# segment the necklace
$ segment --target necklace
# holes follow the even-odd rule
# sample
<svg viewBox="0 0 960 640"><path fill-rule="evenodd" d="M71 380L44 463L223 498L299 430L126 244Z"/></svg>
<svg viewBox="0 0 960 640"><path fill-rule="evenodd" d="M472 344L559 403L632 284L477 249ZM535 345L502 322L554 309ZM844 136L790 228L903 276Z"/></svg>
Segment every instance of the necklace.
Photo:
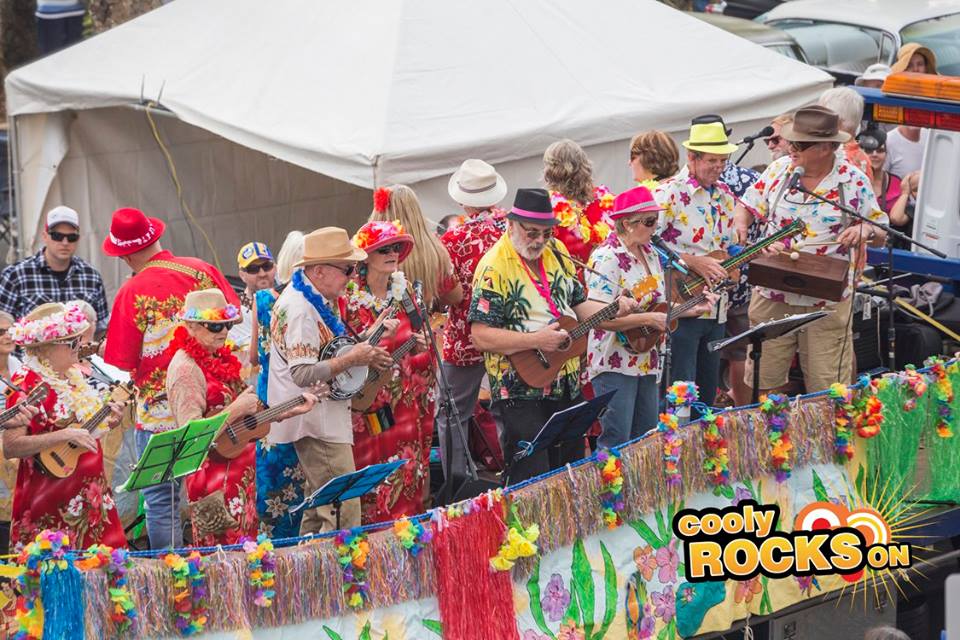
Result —
<svg viewBox="0 0 960 640"><path fill-rule="evenodd" d="M241 363L226 345L215 352L211 352L200 344L196 339L189 335L185 327L181 326L175 330L173 341L171 343L171 354L181 349L189 355L203 372L226 387L231 389L236 393L242 390L243 382L240 375Z"/></svg>
<svg viewBox="0 0 960 640"><path fill-rule="evenodd" d="M322 295L314 291L313 287L305 280L302 270L297 270L294 274L291 283L294 289L301 293L308 302L313 306L320 316L325 325L337 336L342 336L347 333L346 329L341 321L329 308Z"/></svg>
<svg viewBox="0 0 960 640"><path fill-rule="evenodd" d="M72 415L80 422L85 422L102 407L103 401L99 393L86 381L78 365L71 366L67 373L66 379L60 376L45 362L33 355L26 355L24 359L24 365L37 374L56 394L56 402L54 406L54 417L56 421L64 420Z"/></svg>

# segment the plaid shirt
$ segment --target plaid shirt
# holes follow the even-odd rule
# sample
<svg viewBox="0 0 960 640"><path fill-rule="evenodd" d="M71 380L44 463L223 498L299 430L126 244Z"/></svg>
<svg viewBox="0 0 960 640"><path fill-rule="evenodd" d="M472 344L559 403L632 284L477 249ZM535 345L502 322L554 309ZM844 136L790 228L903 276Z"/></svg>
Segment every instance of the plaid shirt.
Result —
<svg viewBox="0 0 960 640"><path fill-rule="evenodd" d="M61 280L47 264L42 248L38 253L4 269L0 275L0 309L19 319L41 304L52 302L64 303L74 300L84 300L92 305L98 316L97 331L104 331L107 326L109 314L102 277L96 269L80 258L72 257L66 276Z"/></svg>

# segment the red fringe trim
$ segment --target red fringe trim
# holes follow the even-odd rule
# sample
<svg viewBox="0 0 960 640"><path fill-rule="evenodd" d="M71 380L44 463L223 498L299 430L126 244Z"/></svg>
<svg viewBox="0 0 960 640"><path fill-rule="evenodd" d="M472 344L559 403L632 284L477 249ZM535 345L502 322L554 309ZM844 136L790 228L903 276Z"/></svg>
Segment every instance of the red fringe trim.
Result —
<svg viewBox="0 0 960 640"><path fill-rule="evenodd" d="M433 550L439 607L445 640L519 640L513 601L513 587L510 572L494 571L490 564L490 558L496 554L502 542L506 527L503 509L505 502L500 502L491 510L483 509L448 521L448 527L436 535L431 546Z"/></svg>

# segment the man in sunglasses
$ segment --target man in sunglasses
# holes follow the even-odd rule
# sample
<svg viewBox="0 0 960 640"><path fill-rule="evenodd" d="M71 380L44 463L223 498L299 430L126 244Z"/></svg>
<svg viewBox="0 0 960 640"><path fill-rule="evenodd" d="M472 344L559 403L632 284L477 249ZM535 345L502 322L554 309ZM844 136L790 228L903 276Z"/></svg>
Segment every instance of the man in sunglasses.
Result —
<svg viewBox="0 0 960 640"><path fill-rule="evenodd" d="M230 330L228 338L238 347L236 352L246 368L248 361L249 348L252 332L252 318L253 300L257 291L273 287L276 283L276 267L273 255L267 245L261 242L251 242L242 246L237 256L238 266L238 274L245 287L240 294L241 309L243 314L242 321L234 325Z"/></svg>
<svg viewBox="0 0 960 640"><path fill-rule="evenodd" d="M106 328L109 314L102 277L96 269L85 261L75 256L80 238L80 228L79 217L76 211L66 206L58 206L47 212L46 225L42 233L44 246L38 253L7 268L0 275L0 309L17 318L23 317L39 305L54 302L63 303L74 300L84 300L93 306L99 319L96 328L97 335L102 335Z"/></svg>

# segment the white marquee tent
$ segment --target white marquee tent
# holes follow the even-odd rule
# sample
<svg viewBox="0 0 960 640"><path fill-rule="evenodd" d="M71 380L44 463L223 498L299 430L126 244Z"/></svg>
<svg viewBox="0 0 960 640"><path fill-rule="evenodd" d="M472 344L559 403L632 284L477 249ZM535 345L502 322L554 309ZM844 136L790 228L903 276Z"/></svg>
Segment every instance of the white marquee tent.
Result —
<svg viewBox="0 0 960 640"><path fill-rule="evenodd" d="M288 229L336 224L354 231L369 213L373 186L402 182L417 188L429 217L438 219L456 208L446 195L446 176L466 157L481 157L497 165L511 186L539 184L541 152L554 140L567 137L580 141L592 156L597 178L616 190L628 187L627 144L636 132L657 127L681 137L692 115L722 113L738 136L753 132L772 116L811 101L831 82L827 75L650 0L353 0L177 0L144 16L9 74L6 83L22 251L36 249L44 211L59 203L79 210L86 233L79 254L101 268L111 291L125 273L118 262L109 260L98 251L113 209L131 204L168 221L167 247L179 252L214 258L199 228L204 229L226 272L233 273L235 252L242 243L257 238L278 247ZM161 147L141 104L156 100L163 108L153 112ZM177 195L177 184L198 225L191 225ZM173 181L164 152L168 151L179 181Z"/></svg>

